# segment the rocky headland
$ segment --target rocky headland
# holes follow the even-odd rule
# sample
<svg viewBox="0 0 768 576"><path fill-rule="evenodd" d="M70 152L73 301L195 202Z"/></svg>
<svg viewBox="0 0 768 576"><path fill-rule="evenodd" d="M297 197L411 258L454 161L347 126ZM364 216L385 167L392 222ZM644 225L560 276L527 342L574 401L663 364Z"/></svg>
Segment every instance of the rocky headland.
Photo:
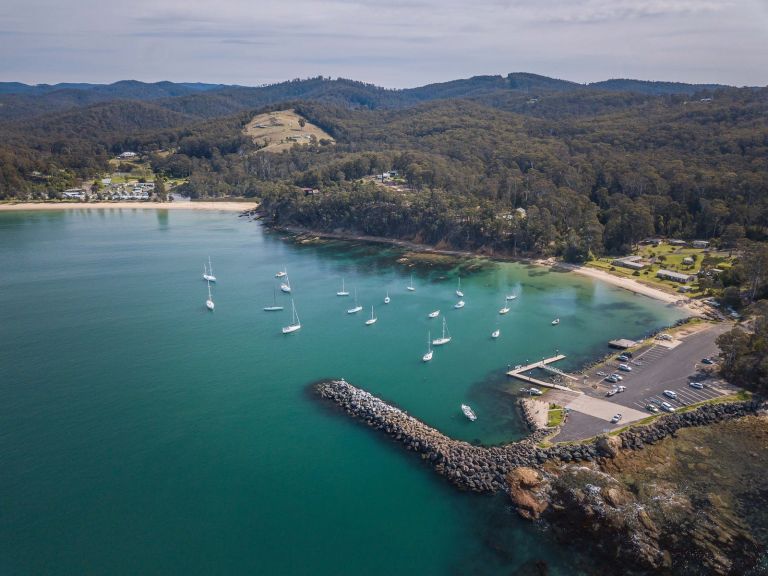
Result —
<svg viewBox="0 0 768 576"><path fill-rule="evenodd" d="M750 499L766 500L768 481L761 472L768 450L768 418L762 415L762 405L756 401L704 405L693 411L660 417L649 425L631 428L615 436L603 436L586 443L542 447L539 443L550 431L541 429L522 441L495 447L481 447L450 438L408 414L361 389L341 380L315 383L315 391L326 400L415 453L438 473L460 489L483 493L506 492L521 516L545 526L556 538L577 550L588 543L590 551L590 574L745 574L758 564L763 539L754 535L764 519L745 503ZM749 485L733 479L749 477ZM605 569L595 573L594 561Z"/></svg>

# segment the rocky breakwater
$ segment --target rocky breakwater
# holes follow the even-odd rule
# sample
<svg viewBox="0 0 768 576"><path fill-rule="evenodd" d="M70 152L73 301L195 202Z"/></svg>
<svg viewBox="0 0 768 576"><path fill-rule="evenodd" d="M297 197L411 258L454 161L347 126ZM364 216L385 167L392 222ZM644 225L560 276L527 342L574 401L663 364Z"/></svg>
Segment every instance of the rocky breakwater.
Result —
<svg viewBox="0 0 768 576"><path fill-rule="evenodd" d="M528 440L502 447L483 448L449 438L435 429L367 392L355 387L343 380L321 382L315 385L316 392L323 398L335 403L350 415L383 432L409 450L417 453L441 475L461 489L478 492L496 492L507 488L505 475L515 467L538 465L537 457L544 458L542 451L536 449L534 443L539 436L534 435Z"/></svg>

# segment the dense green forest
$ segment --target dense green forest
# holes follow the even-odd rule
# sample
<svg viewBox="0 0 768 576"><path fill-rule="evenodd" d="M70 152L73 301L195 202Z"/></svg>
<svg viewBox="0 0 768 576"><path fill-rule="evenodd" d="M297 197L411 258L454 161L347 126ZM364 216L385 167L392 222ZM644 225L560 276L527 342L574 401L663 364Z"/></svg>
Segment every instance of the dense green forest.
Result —
<svg viewBox="0 0 768 576"><path fill-rule="evenodd" d="M768 221L768 89L738 89L618 80L587 86L527 74L475 78L405 90L388 90L357 82L319 78L258 88L201 86L179 88L172 97L170 87L150 85L142 99L104 101L52 111L47 106L54 92L4 94L0 103L17 107L0 122L5 137L0 145L0 198L39 198L106 170L108 159L123 150L135 150L149 159L156 173L189 180L184 189L193 197L234 195L260 198L264 214L276 224L412 239L432 244L497 252L560 255L577 262L593 254L624 252L642 238L653 235L711 239L732 245L744 238L764 240ZM291 107L333 136L337 143L317 142L277 154L260 151L241 131L254 113ZM399 178L386 186L368 177L395 169ZM301 187L318 188L318 195L305 195ZM129 94L145 89L131 85Z"/></svg>

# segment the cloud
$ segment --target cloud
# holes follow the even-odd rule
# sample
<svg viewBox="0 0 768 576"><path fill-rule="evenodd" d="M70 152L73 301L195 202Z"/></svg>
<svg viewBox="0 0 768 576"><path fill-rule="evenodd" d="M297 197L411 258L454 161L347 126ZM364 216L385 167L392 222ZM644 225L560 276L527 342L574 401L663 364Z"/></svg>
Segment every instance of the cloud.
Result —
<svg viewBox="0 0 768 576"><path fill-rule="evenodd" d="M768 60L768 13L763 0L393 0L162 0L132 0L129 6L97 0L5 0L0 6L4 33L0 33L0 73L6 80L69 81L109 81L124 78L192 80L253 84L321 74L357 78L397 88L482 74L523 70L585 82L619 76L688 81L767 84L768 72L763 62ZM117 60L105 50L118 47L132 57ZM80 49L104 50L104 55L77 56Z"/></svg>

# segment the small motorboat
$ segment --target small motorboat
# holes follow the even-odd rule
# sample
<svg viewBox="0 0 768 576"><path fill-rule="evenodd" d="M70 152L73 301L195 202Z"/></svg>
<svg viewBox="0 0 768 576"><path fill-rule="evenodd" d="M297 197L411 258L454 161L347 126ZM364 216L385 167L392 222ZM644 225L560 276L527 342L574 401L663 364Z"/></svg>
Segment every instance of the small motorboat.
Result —
<svg viewBox="0 0 768 576"><path fill-rule="evenodd" d="M428 315L429 318L435 318L439 316L440 312L440 310L437 310L430 312Z"/></svg>
<svg viewBox="0 0 768 576"><path fill-rule="evenodd" d="M459 309L463 308L465 306L465 302L463 300L459 300L454 306L454 308Z"/></svg>
<svg viewBox="0 0 768 576"><path fill-rule="evenodd" d="M474 412L470 406L465 404L461 404L461 409L464 415L471 421L475 421L477 418L476 414Z"/></svg>
<svg viewBox="0 0 768 576"><path fill-rule="evenodd" d="M506 295L505 299L508 301L509 301L513 300L517 298L517 295L512 294L510 295Z"/></svg>
<svg viewBox="0 0 768 576"><path fill-rule="evenodd" d="M496 329L491 333L491 337L494 339L498 338L500 335L500 329Z"/></svg>
<svg viewBox="0 0 768 576"><path fill-rule="evenodd" d="M554 326L555 326L559 324L561 319L557 318L550 323Z"/></svg>

